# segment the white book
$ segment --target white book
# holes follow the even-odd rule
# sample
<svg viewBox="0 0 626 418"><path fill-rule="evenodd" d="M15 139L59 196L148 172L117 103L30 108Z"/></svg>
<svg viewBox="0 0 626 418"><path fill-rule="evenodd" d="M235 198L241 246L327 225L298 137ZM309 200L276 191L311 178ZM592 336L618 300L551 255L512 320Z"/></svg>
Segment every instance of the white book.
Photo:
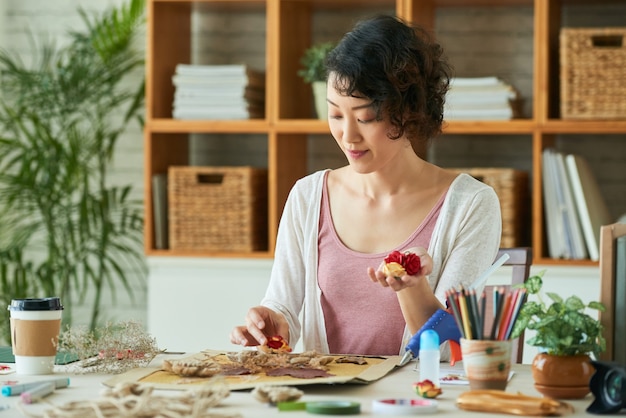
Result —
<svg viewBox="0 0 626 418"><path fill-rule="evenodd" d="M481 105L508 104L513 100L517 99L517 92L511 88L507 88L503 89L470 89L450 89L446 96L446 104L449 104L453 106L460 105L469 105L474 106Z"/></svg>
<svg viewBox="0 0 626 418"><path fill-rule="evenodd" d="M485 77L456 77L452 79L450 83L452 87L483 86L501 86L506 84L495 76L487 76Z"/></svg>
<svg viewBox="0 0 626 418"><path fill-rule="evenodd" d="M253 107L244 102L242 105L237 104L219 103L210 103L202 105L183 105L175 106L174 109L186 112L213 112L217 113L222 112L222 113L229 112L234 111L232 110L238 111L241 109L249 109Z"/></svg>
<svg viewBox="0 0 626 418"><path fill-rule="evenodd" d="M187 97L182 96L182 97L175 94L173 104L175 107L212 106L222 106L231 107L233 106L244 107L248 106L248 100L242 97L222 96Z"/></svg>
<svg viewBox="0 0 626 418"><path fill-rule="evenodd" d="M177 73L172 76L172 81L175 86L239 86L243 87L248 86L253 86L261 88L264 88L265 84L265 74L248 69L247 69L245 73L239 74L179 74Z"/></svg>
<svg viewBox="0 0 626 418"><path fill-rule="evenodd" d="M564 224L562 221L561 210L557 202L556 189L556 166L551 149L544 149L542 153L542 174L543 196L543 202L548 248L548 253L551 258L569 258L569 251L566 244L565 237Z"/></svg>
<svg viewBox="0 0 626 418"><path fill-rule="evenodd" d="M246 90L242 93L228 92L222 90L214 91L204 91L199 94L195 94L193 91L187 92L176 89L173 101L174 105L181 104L227 104L231 105L240 104L252 104L260 106L264 106L265 102L265 97L263 93L259 94Z"/></svg>
<svg viewBox="0 0 626 418"><path fill-rule="evenodd" d="M243 64L210 65L188 64L177 64L175 71L176 74L197 76L236 75L245 75L247 71L248 67Z"/></svg>
<svg viewBox="0 0 626 418"><path fill-rule="evenodd" d="M228 98L245 98L252 101L261 102L265 101L265 90L244 86L180 86L175 88L175 98L221 98L219 97Z"/></svg>
<svg viewBox="0 0 626 418"><path fill-rule="evenodd" d="M237 120L255 118L262 118L263 116L262 111L252 111L244 108L242 109L205 109L207 108L202 109L186 108L182 109L174 108L172 112L173 119L188 120Z"/></svg>
<svg viewBox="0 0 626 418"><path fill-rule="evenodd" d="M577 208L574 202L572 187L568 172L565 166L565 159L564 154L555 151L557 165L559 186L562 190L564 220L568 239L568 244L571 250L571 255L573 259L585 259L588 255L579 219Z"/></svg>
<svg viewBox="0 0 626 418"><path fill-rule="evenodd" d="M475 108L452 108L444 106L444 119L449 120L507 120L512 119L514 114L512 108L509 106L492 109L484 109L479 107Z"/></svg>
<svg viewBox="0 0 626 418"><path fill-rule="evenodd" d="M594 261L599 261L599 248L600 232L601 226L613 223L606 203L601 193L596 179L586 159L578 155L570 154L565 157L566 164L572 183L572 189L581 224L590 259Z"/></svg>
<svg viewBox="0 0 626 418"><path fill-rule="evenodd" d="M247 77L235 75L235 76L216 77L210 76L183 76L178 74L172 75L172 81L175 86L209 86L207 87L216 86L245 87L248 83Z"/></svg>

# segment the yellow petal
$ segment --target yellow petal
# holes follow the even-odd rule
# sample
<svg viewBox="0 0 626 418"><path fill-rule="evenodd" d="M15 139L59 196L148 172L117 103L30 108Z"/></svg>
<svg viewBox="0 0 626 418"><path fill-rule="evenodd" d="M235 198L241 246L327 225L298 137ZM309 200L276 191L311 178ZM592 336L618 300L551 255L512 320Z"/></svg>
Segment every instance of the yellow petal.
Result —
<svg viewBox="0 0 626 418"><path fill-rule="evenodd" d="M402 265L398 263L394 262L392 262L384 265L383 269L382 269L384 274L388 276L399 277L406 275L406 271Z"/></svg>

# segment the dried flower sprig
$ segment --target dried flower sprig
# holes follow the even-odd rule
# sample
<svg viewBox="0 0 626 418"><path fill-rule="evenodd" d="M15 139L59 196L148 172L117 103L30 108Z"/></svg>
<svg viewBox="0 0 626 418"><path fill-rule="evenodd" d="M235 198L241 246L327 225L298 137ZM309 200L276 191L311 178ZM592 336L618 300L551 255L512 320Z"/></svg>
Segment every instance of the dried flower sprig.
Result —
<svg viewBox="0 0 626 418"><path fill-rule="evenodd" d="M158 347L155 339L146 332L141 324L135 321L109 323L90 332L84 327L79 326L69 327L61 333L59 340L59 350L79 360L82 372L107 373L121 373L133 368L146 366L158 354L162 351Z"/></svg>

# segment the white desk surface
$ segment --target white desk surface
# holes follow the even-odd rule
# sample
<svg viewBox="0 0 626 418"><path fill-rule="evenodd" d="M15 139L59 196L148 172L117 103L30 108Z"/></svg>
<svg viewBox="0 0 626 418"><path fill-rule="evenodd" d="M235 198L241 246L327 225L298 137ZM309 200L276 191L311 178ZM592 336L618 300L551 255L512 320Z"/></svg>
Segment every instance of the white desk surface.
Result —
<svg viewBox="0 0 626 418"><path fill-rule="evenodd" d="M416 362L411 362L406 366L396 370L379 380L367 385L352 384L332 385L306 385L298 387L305 393L300 401L321 401L336 400L357 402L361 404L361 415L372 416L372 401L376 399L403 398L417 398L412 386L420 378L415 368ZM56 391L44 400L59 406L71 401L97 400L105 387L103 383L111 376L99 374L75 374L68 372L70 366L55 366L55 374L44 376L22 376L14 374L0 375L0 381L17 380L21 383L65 376L70 377L70 386ZM247 391L233 391L214 412L222 414L239 414L243 417L274 417L288 418L316 416L305 411L279 411L275 408L259 402ZM430 415L455 417L466 416L510 417L514 415L462 411L455 404L456 397L470 388L466 385L451 385L447 384L442 386L443 394L438 397L438 412ZM507 387L507 392L520 393L529 396L541 396L533 387L529 365L513 365L514 374ZM15 406L20 397L0 397L0 405L9 408L0 411L0 418L11 417L27 417ZM594 398L592 394L588 394L585 398L577 400L565 400L576 409L569 417L594 416L585 411ZM43 411L50 407L43 403L24 405L25 410L32 416L42 416ZM185 355L161 355L153 360L152 365L160 365L164 357L172 359L189 356ZM176 396L180 391L156 390L159 395ZM442 370L452 369L448 363L442 363ZM455 368L462 372L462 365L458 362Z"/></svg>

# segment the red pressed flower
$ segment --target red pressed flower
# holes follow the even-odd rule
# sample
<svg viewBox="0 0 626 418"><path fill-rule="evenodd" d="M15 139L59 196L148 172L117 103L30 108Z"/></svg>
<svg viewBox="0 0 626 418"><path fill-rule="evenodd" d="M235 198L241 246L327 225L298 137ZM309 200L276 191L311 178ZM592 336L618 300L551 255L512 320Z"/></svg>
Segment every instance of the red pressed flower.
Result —
<svg viewBox="0 0 626 418"><path fill-rule="evenodd" d="M415 390L418 395L424 398L435 398L441 394L442 392L441 388L430 380L427 379L420 382L414 383L413 386Z"/></svg>
<svg viewBox="0 0 626 418"><path fill-rule="evenodd" d="M279 335L277 335L269 338L266 345L271 349L278 350L286 352L291 352L292 350L287 343L283 337Z"/></svg>
<svg viewBox="0 0 626 418"><path fill-rule="evenodd" d="M403 265L404 256L401 252L397 251L392 251L391 253L387 255L388 256L384 258L385 263L390 264L388 263L394 262L399 263L397 264Z"/></svg>
<svg viewBox="0 0 626 418"><path fill-rule="evenodd" d="M392 251L389 255L383 259L385 263L389 268L392 263L395 263L402 267L408 275L415 275L420 271L421 267L421 261L418 255L408 252L404 254L398 251ZM387 271L398 271L394 268L391 268Z"/></svg>
<svg viewBox="0 0 626 418"><path fill-rule="evenodd" d="M404 263L402 264L406 271L408 275L415 275L420 271L421 267L421 261L419 256L413 253L406 253L404 256Z"/></svg>
<svg viewBox="0 0 626 418"><path fill-rule="evenodd" d="M272 338L267 341L268 348L269 347L273 349L278 349L282 347L283 346L283 342L279 340L275 339Z"/></svg>

